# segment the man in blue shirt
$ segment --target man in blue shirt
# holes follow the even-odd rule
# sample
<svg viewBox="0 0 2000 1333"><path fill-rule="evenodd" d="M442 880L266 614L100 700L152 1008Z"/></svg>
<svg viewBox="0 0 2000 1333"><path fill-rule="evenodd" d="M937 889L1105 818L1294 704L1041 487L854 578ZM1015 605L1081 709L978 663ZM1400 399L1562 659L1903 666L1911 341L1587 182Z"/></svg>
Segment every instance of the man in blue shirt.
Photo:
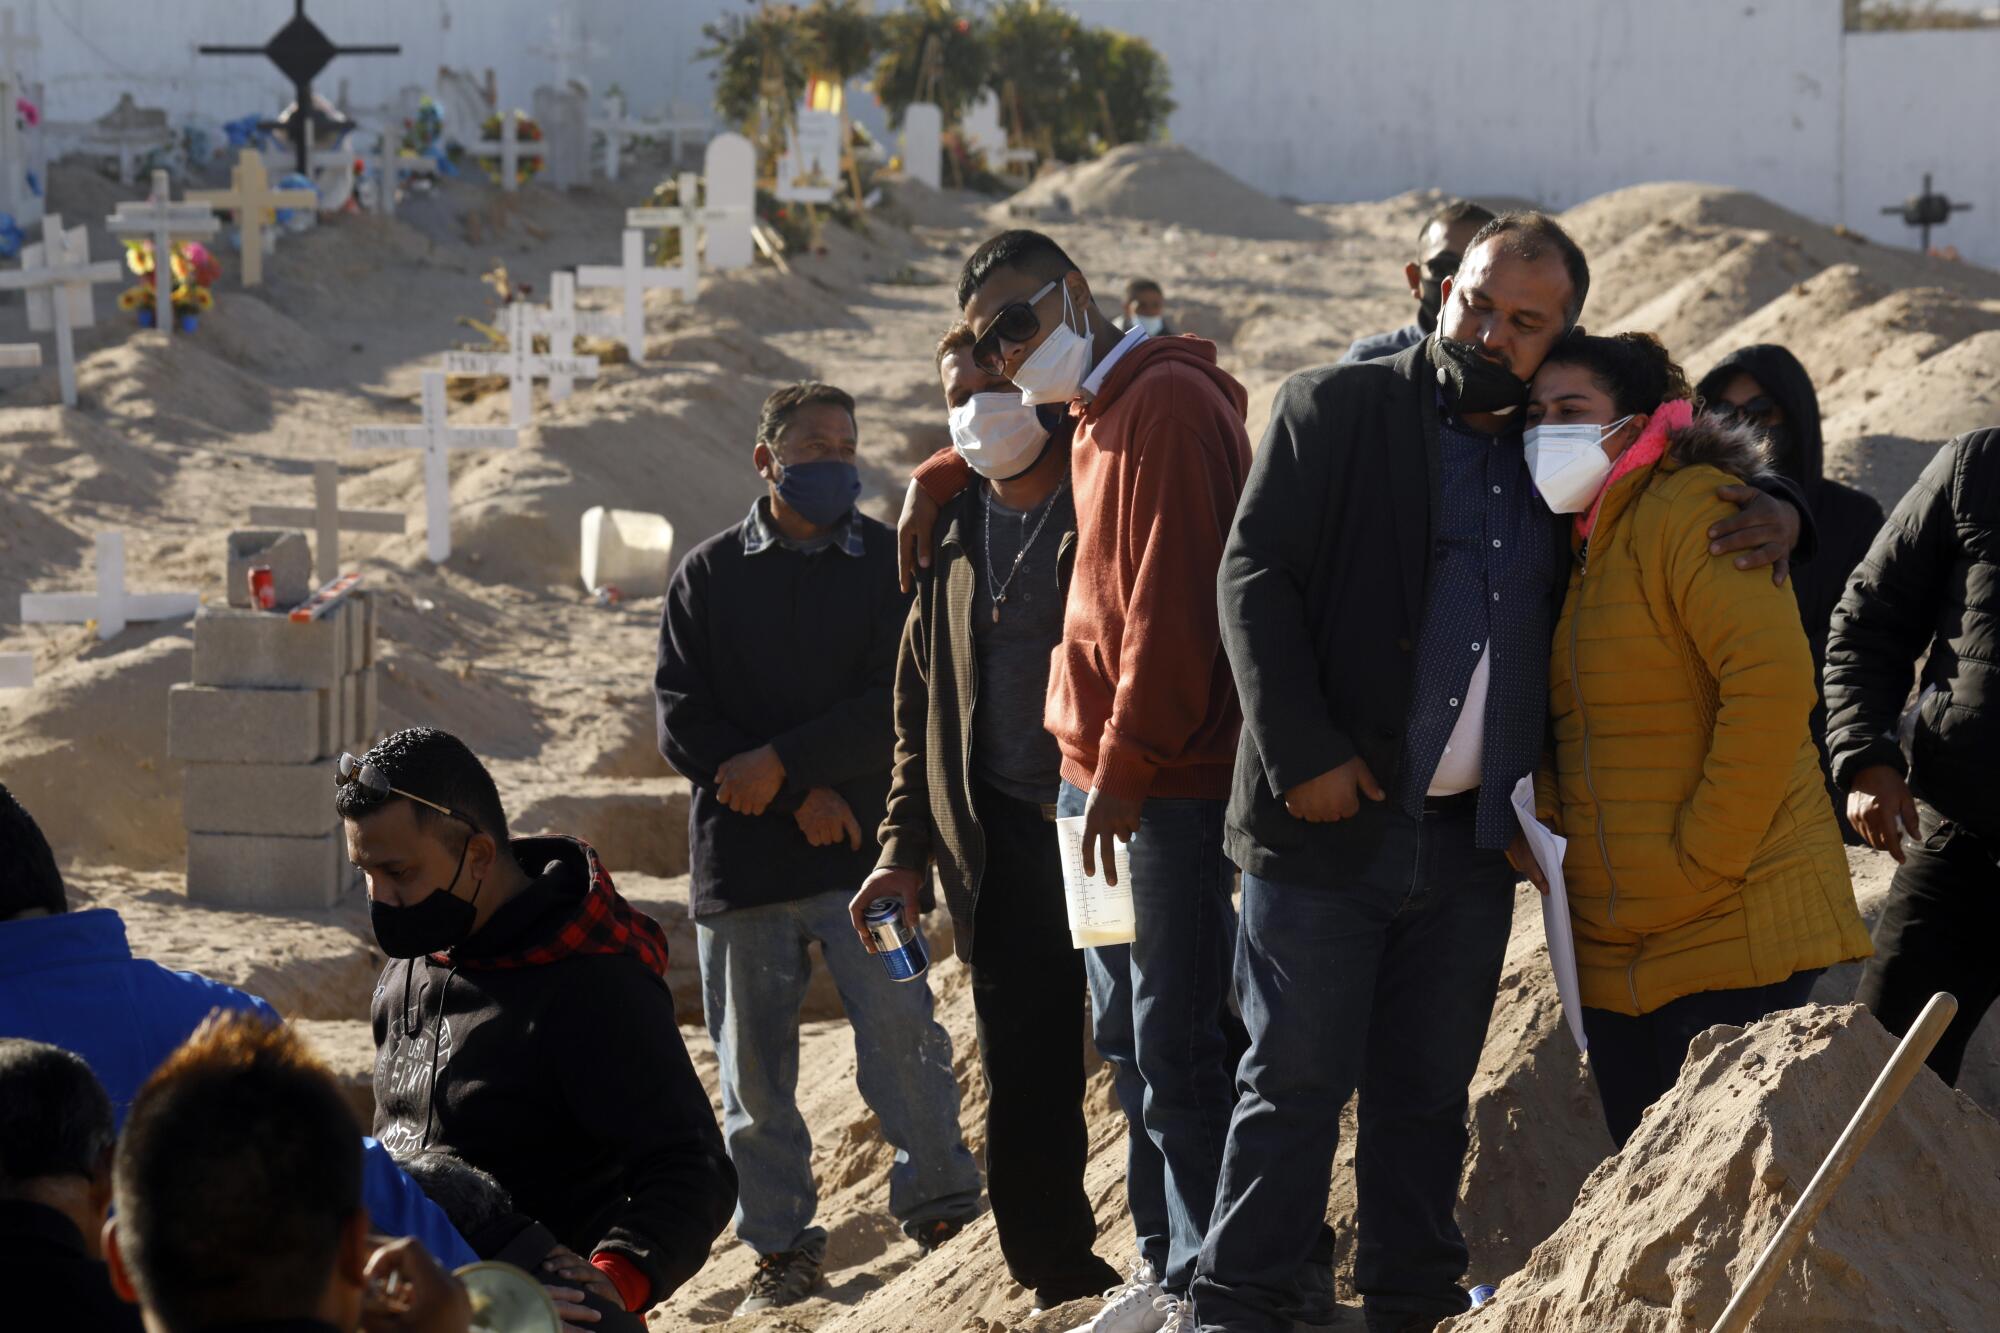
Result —
<svg viewBox="0 0 2000 1333"><path fill-rule="evenodd" d="M121 917L109 909L70 912L63 881L48 843L28 812L0 785L0 961L0 1037L28 1038L81 1054L104 1085L120 1126L143 1081L215 1010L254 1012L273 1025L283 1020L265 1000L191 972L178 972L132 956ZM478 1259L445 1217L373 1139L364 1139L363 1198L377 1233L417 1237L448 1270Z"/></svg>

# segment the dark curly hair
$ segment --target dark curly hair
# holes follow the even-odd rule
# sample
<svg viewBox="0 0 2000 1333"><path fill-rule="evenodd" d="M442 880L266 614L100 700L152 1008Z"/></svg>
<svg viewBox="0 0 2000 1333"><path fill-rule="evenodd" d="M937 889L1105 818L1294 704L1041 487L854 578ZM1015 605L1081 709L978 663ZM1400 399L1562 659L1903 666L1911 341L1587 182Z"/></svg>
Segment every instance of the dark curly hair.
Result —
<svg viewBox="0 0 2000 1333"><path fill-rule="evenodd" d="M1542 365L1575 365L1587 370L1595 384L1612 398L1616 414L1651 413L1663 402L1694 397L1687 376L1657 336L1642 331L1602 336L1590 335L1580 327L1568 333L1547 355Z"/></svg>

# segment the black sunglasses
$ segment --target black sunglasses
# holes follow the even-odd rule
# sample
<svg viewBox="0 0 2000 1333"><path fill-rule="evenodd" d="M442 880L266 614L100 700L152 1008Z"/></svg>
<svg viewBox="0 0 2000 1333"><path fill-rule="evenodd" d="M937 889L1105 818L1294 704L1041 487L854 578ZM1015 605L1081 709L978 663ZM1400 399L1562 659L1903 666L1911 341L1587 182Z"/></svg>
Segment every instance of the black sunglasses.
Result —
<svg viewBox="0 0 2000 1333"><path fill-rule="evenodd" d="M1777 404L1768 396L1759 396L1740 405L1723 402L1711 405L1707 410L1714 416L1726 423L1736 422L1764 424L1777 409Z"/></svg>
<svg viewBox="0 0 2000 1333"><path fill-rule="evenodd" d="M989 375L1002 376L1005 359L1000 347L1001 340L1017 344L1033 339L1040 330L1042 323L1032 307L1060 285L1061 279L1050 281L1029 298L1009 304L996 315L985 332L974 343L972 354L975 367Z"/></svg>
<svg viewBox="0 0 2000 1333"><path fill-rule="evenodd" d="M472 820L456 811L438 803L393 786L378 768L344 751L339 757L336 768L336 786L357 785L379 797L399 796L447 816L464 822L476 832L479 828Z"/></svg>

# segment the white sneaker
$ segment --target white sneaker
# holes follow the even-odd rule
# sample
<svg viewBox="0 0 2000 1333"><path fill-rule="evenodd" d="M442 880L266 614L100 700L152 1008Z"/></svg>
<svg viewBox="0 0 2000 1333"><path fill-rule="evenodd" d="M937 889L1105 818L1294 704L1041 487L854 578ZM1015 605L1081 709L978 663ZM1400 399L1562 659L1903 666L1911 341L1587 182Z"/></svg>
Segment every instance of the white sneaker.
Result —
<svg viewBox="0 0 2000 1333"><path fill-rule="evenodd" d="M1107 1290L1103 1295L1106 1305L1093 1317L1067 1333L1160 1333L1178 1303L1165 1296L1150 1266L1142 1262L1133 1271L1127 1285Z"/></svg>
<svg viewBox="0 0 2000 1333"><path fill-rule="evenodd" d="M1196 1333L1192 1305L1186 1302L1164 1294L1154 1300L1155 1310L1163 1312L1164 1321L1159 1327L1158 1333Z"/></svg>

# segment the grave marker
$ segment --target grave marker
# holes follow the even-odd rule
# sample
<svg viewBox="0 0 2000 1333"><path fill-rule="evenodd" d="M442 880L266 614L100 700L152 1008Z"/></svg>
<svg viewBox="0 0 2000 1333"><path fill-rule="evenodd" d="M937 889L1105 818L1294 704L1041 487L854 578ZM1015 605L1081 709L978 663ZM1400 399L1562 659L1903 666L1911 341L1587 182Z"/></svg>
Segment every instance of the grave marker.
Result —
<svg viewBox="0 0 2000 1333"><path fill-rule="evenodd" d="M505 375L510 381L510 425L517 427L528 425L532 414L533 380L561 375L573 378L594 378L598 370L597 358L589 356L535 354L533 350L529 306L518 301L504 308L502 322L509 343L505 352L446 352L443 371L449 376Z"/></svg>
<svg viewBox="0 0 2000 1333"><path fill-rule="evenodd" d="M801 108L797 113L795 123L788 135L788 147L778 162L775 196L780 201L814 204L831 203L836 196L841 167L841 117L835 113Z"/></svg>
<svg viewBox="0 0 2000 1333"><path fill-rule="evenodd" d="M391 217L394 213L399 190L406 177L416 175L435 176L437 163L428 156L406 156L401 153L400 130L384 130L373 153L366 157L367 169L375 184L374 207L379 214Z"/></svg>
<svg viewBox="0 0 2000 1333"><path fill-rule="evenodd" d="M106 221L106 228L112 235L146 237L153 242L156 330L170 338L174 327L172 304L172 242L175 237L208 238L221 228L211 209L206 204L172 201L169 175L163 168L153 171L151 194L146 202L120 202L115 213Z"/></svg>
<svg viewBox="0 0 2000 1333"><path fill-rule="evenodd" d="M998 156L1007 148L1007 137L1002 120L1000 99L997 94L988 88L965 114L961 122L961 131L968 150L984 153L997 164Z"/></svg>
<svg viewBox="0 0 2000 1333"><path fill-rule="evenodd" d="M405 515L396 512L343 510L338 507L339 467L333 460L321 460L314 463L314 506L310 508L252 505L249 520L259 525L307 526L315 529L314 565L316 582L323 585L340 577L340 531L402 534L406 528Z"/></svg>
<svg viewBox="0 0 2000 1333"><path fill-rule="evenodd" d="M540 159L545 169L550 165L546 139L540 143L520 140L518 136L519 111L500 115L500 136L498 140L479 139L467 145L468 151L479 157L498 157L501 164L499 188L511 194L519 189L518 170L521 157L535 157Z"/></svg>
<svg viewBox="0 0 2000 1333"><path fill-rule="evenodd" d="M736 133L724 133L709 141L704 156L704 210L707 233L703 261L711 270L726 271L750 267L754 261L753 225L755 221L755 150L748 139Z"/></svg>
<svg viewBox="0 0 2000 1333"><path fill-rule="evenodd" d="M244 287L262 285L265 226L276 218L266 219L266 211L279 208L316 210L319 195L311 190L271 190L263 159L254 147L244 146L232 171L229 190L189 191L186 200L204 203L214 209L234 211L241 242L241 276Z"/></svg>
<svg viewBox="0 0 2000 1333"><path fill-rule="evenodd" d="M99 640L111 640L131 622L170 620L193 616L201 603L198 595L191 592L136 594L126 591L124 533L108 532L97 535L95 548L96 590L90 593L22 594L19 613L22 623L97 623Z"/></svg>
<svg viewBox="0 0 2000 1333"><path fill-rule="evenodd" d="M340 56L401 54L400 45L338 47L304 12L305 0L294 0L295 16L261 47L202 45L196 49L203 55L253 55L266 57L294 87L295 105L304 123L310 124L313 105L312 81L332 60ZM297 172L310 176L310 133L294 133Z"/></svg>
<svg viewBox="0 0 2000 1333"><path fill-rule="evenodd" d="M133 183L135 165L153 152L172 150L176 140L168 124L165 111L157 108L139 108L129 92L123 94L112 110L96 121L84 125L66 124L56 128L73 134L80 147L115 154L118 164L118 181L125 186Z"/></svg>
<svg viewBox="0 0 2000 1333"><path fill-rule="evenodd" d="M32 687L34 680L34 657L29 653L0 653L0 689L27 689Z"/></svg>
<svg viewBox="0 0 2000 1333"><path fill-rule="evenodd" d="M441 66L438 72L438 98L444 118L444 138L469 151L483 133L484 120L497 104L497 92L493 72L489 67L483 85L469 73Z"/></svg>
<svg viewBox="0 0 2000 1333"><path fill-rule="evenodd" d="M543 134L540 144L544 175L549 185L559 190L568 190L588 184L590 175L590 135L587 94L566 84L560 88L539 87L533 94L533 115Z"/></svg>
<svg viewBox="0 0 2000 1333"><path fill-rule="evenodd" d="M122 264L109 260L92 263L88 257L88 232L83 226L65 233L60 215L50 213L43 217L43 242L23 247L21 269L0 274L0 290L19 289L26 291L29 329L52 332L57 351L60 389L64 406L75 407L77 403L74 330L95 324L93 283L119 281L123 274ZM39 346L34 349L39 364Z"/></svg>
<svg viewBox="0 0 2000 1333"><path fill-rule="evenodd" d="M660 120L628 116L624 99L621 94L613 93L606 97L606 115L588 121L588 128L604 137L604 169L607 180L616 181L620 176L622 148L625 140L661 136L671 133L670 128Z"/></svg>
<svg viewBox="0 0 2000 1333"><path fill-rule="evenodd" d="M529 308L527 315L530 333L540 333L548 338L550 355L558 359L572 357L575 351L575 340L580 336L615 338L620 334L620 321L606 312L576 310L576 274L557 271L551 275L551 293L549 306ZM573 391L574 377L565 372L549 376L549 397L552 402L564 401Z"/></svg>
<svg viewBox="0 0 2000 1333"><path fill-rule="evenodd" d="M618 266L580 266L576 272L577 286L587 288L618 288L624 296L620 324L629 359L636 365L644 364L645 318L644 294L647 290L670 289L681 292L686 300L693 300L698 273L690 248L683 244L681 265L674 269L649 266L645 259L643 233L636 229L626 229L622 238L622 263Z"/></svg>
<svg viewBox="0 0 2000 1333"><path fill-rule="evenodd" d="M352 428L349 447L361 449L418 449L424 453L427 548L428 559L442 564L451 553L448 451L480 448L513 448L518 444L518 431L512 428L480 427L455 427L448 424L445 372L425 371L422 380L422 424L414 426Z"/></svg>
<svg viewBox="0 0 2000 1333"><path fill-rule="evenodd" d="M937 105L928 103L912 103L905 110L903 126L903 163L906 178L920 182L934 190L940 189L942 182L942 111Z"/></svg>
<svg viewBox="0 0 2000 1333"><path fill-rule="evenodd" d="M589 67L591 63L606 57L611 53L608 48L590 38L586 27L573 23L570 7L563 3L559 13L549 17L550 38L547 44L530 48L529 54L546 57L554 61L558 86L567 89L572 83L582 87L587 99L590 88Z"/></svg>

